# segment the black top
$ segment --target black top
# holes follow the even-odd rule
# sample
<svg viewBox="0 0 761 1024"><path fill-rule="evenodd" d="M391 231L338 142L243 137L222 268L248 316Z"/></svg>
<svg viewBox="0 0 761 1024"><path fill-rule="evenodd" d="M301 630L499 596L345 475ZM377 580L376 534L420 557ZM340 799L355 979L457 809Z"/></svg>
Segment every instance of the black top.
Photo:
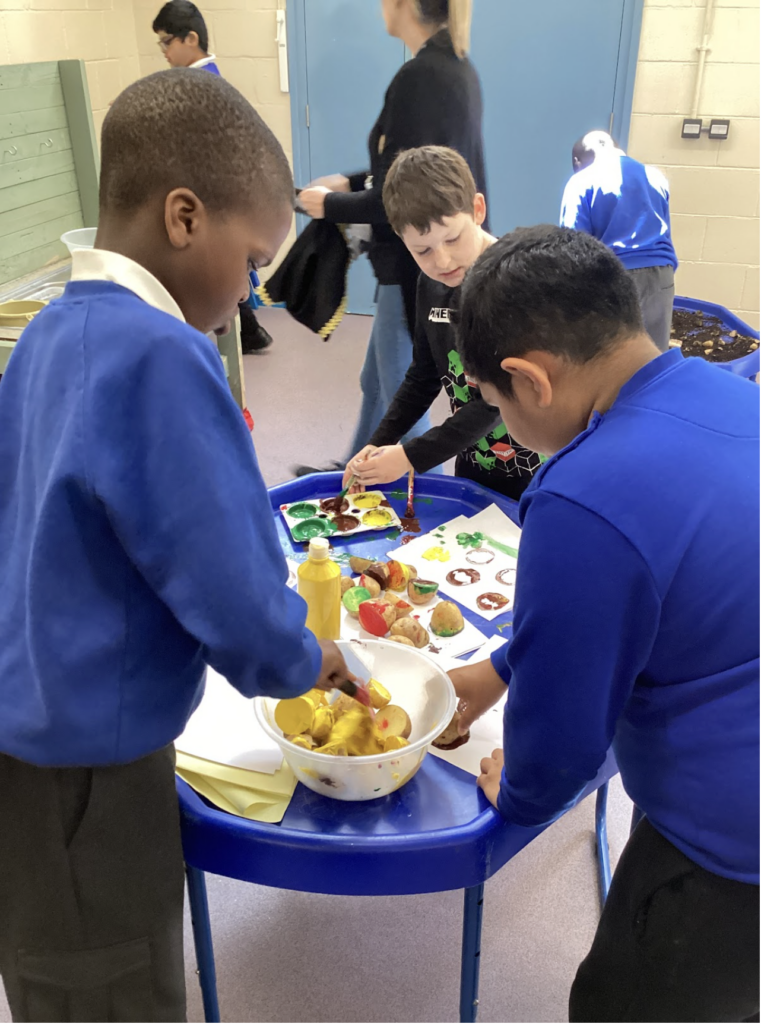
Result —
<svg viewBox="0 0 761 1024"><path fill-rule="evenodd" d="M465 375L455 342L455 332L450 320L450 308L456 304L459 291L420 274L417 292L417 320L413 344L413 359L404 380L370 443L379 446L397 443L427 411L444 385L453 415L441 425L404 444L405 453L416 472L424 472L457 456L456 474L473 480L511 498L519 498L540 465L540 456L519 446L510 437L496 409L484 403L478 388Z"/></svg>
<svg viewBox="0 0 761 1024"><path fill-rule="evenodd" d="M413 58L402 66L388 87L381 113L369 136L370 171L350 175L351 193L330 193L325 199L325 218L337 223L368 223L374 225L369 255L378 283L403 285L410 326L414 323L413 309L418 268L404 245L388 224L382 200L382 190L387 172L400 150L428 145L448 146L459 152L469 164L479 191L486 193L482 130L482 95L478 75L468 58L457 58L447 29L443 29L429 40ZM372 188L364 187L369 173Z"/></svg>

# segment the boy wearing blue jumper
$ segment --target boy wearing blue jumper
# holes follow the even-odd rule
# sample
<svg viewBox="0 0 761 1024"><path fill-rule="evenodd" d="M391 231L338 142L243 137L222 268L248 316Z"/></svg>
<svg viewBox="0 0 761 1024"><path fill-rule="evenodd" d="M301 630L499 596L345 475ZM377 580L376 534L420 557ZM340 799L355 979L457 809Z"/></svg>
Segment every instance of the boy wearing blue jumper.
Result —
<svg viewBox="0 0 761 1024"><path fill-rule="evenodd" d="M759 913L759 399L756 385L676 350L660 355L644 329L634 284L619 260L588 234L542 226L508 234L484 253L466 278L461 293L460 348L464 365L518 442L549 457L520 501L522 532L512 641L487 663L453 672L457 693L468 705L460 727L464 730L508 689L503 748L484 760L479 785L505 818L528 829L549 824L574 803L613 747L626 791L644 814L619 862L591 951L579 969L570 998L571 1021L740 1021L758 1015ZM718 467L719 478L706 488L705 465Z"/></svg>
<svg viewBox="0 0 761 1024"><path fill-rule="evenodd" d="M657 168L638 162L619 149L608 133L594 130L574 144L572 157L575 175L568 182L563 196L560 223L564 226L587 232L607 245L620 259L632 276L640 301L645 329L661 352L669 348L674 296L674 273L678 264L671 236L668 181Z"/></svg>
<svg viewBox="0 0 761 1024"><path fill-rule="evenodd" d="M218 351L206 333L223 331L248 289L248 271L273 260L292 222L292 179L282 148L246 100L220 77L175 69L137 81L115 101L103 125L99 224L95 249L74 254L71 284L23 332L0 383L0 849L0 969L15 1021L180 1021L185 1019L182 943L183 868L171 746L201 698L207 662L244 694L290 697L346 677L346 665L334 644L320 644L305 628L306 604L286 586L287 570L248 429L230 393Z"/></svg>

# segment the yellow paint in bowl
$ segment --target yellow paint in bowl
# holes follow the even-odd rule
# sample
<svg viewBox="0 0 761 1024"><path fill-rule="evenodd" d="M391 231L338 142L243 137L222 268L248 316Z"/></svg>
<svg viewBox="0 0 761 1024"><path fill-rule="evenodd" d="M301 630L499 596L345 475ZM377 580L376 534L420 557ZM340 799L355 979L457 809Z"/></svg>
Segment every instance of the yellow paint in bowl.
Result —
<svg viewBox="0 0 761 1024"><path fill-rule="evenodd" d="M350 499L355 507L361 509L375 509L379 507L383 499L381 494L377 492L365 492L351 496Z"/></svg>
<svg viewBox="0 0 761 1024"><path fill-rule="evenodd" d="M362 514L362 523L369 527L382 527L387 525L392 522L392 514L388 509L382 508L374 508Z"/></svg>

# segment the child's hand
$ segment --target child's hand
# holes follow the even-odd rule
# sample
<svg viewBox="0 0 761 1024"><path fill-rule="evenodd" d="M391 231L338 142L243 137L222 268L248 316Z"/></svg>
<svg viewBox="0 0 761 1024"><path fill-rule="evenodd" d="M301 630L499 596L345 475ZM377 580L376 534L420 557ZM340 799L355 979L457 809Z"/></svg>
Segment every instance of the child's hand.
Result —
<svg viewBox="0 0 761 1024"><path fill-rule="evenodd" d="M360 462L357 455L351 464L358 482L364 487L370 487L385 483L393 482L408 473L412 467L401 444L379 447L368 457Z"/></svg>
<svg viewBox="0 0 761 1024"><path fill-rule="evenodd" d="M332 174L316 178L310 182L307 188L321 187L329 189L331 191L348 193L350 190L350 183L349 178L341 174Z"/></svg>
<svg viewBox="0 0 761 1024"><path fill-rule="evenodd" d="M298 194L298 203L305 213L314 219L323 219L325 215L325 198L332 190L322 186L316 186L304 189Z"/></svg>
<svg viewBox="0 0 761 1024"><path fill-rule="evenodd" d="M504 753L502 749L495 749L492 753L491 757L482 759L480 767L481 773L477 781L478 786L482 789L489 802L496 808L500 788L502 771L504 766Z"/></svg>
<svg viewBox="0 0 761 1024"><path fill-rule="evenodd" d="M330 691L348 680L357 683L357 678L349 671L343 656L334 641L320 640L319 644L322 651L322 664L319 677L315 685L316 689Z"/></svg>
<svg viewBox="0 0 761 1024"><path fill-rule="evenodd" d="M458 725L458 731L462 735L468 732L473 723L496 704L505 695L506 685L489 660L452 670L449 675L461 704L461 715Z"/></svg>
<svg viewBox="0 0 761 1024"><path fill-rule="evenodd" d="M348 461L341 486L346 487L351 477L356 475L357 467L361 465L365 459L369 458L372 454L378 450L376 446L372 445L367 445ZM349 493L353 494L363 492L366 488L357 481L351 488Z"/></svg>

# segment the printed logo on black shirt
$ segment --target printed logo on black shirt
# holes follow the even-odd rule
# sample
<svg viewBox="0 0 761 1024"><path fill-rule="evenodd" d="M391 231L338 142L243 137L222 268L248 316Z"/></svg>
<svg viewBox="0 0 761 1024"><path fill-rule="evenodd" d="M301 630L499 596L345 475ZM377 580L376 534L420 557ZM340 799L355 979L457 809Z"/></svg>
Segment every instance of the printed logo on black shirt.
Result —
<svg viewBox="0 0 761 1024"><path fill-rule="evenodd" d="M445 308L432 307L430 311L428 319L433 322L446 323L450 323L450 309L445 307Z"/></svg>

